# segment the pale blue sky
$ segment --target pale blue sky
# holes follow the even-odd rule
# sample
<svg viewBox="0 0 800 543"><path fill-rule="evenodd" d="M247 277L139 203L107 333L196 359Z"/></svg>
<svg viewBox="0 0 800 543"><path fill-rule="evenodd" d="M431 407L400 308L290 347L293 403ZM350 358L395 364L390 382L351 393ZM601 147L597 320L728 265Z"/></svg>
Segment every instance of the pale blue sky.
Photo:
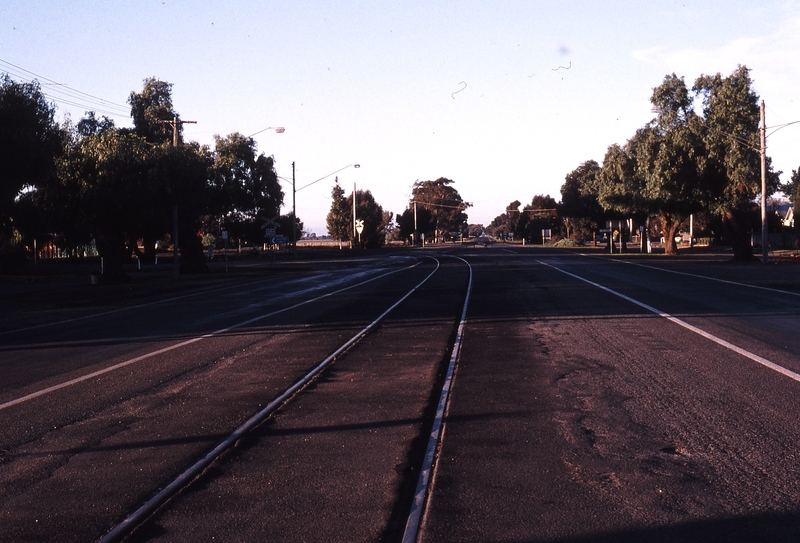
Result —
<svg viewBox="0 0 800 543"><path fill-rule="evenodd" d="M184 119L198 122L185 127L185 137L213 146L213 135L237 131L248 135L269 126L285 126L286 133L264 132L256 136L261 151L275 156L279 175L291 178L291 162L296 162L298 188L353 162L363 166L343 170L338 177L348 193L354 185L371 190L384 209L398 213L406 207L413 181L449 177L471 207L470 222L487 224L514 199L527 203L538 193L559 198L564 176L586 159L601 161L609 144L623 142L651 118L649 99L652 88L673 71L691 84L700 73L731 73L739 63L751 67L756 90L767 103L767 126L800 120L800 103L795 97L800 79L800 11L798 2L688 1L361 1L218 1L158 0L120 1L4 0L0 6L0 59L58 83L108 101L102 108L84 96L66 98L62 87L42 81L45 91L56 99L59 113L79 119L87 108L112 112L118 125L130 126L126 97L151 75L173 83L174 106ZM309 231L324 234L333 176L297 193L298 213ZM769 153L784 179L800 165L800 127L784 128L768 140ZM19 79L29 75L0 62L0 69ZM285 185L289 207L292 191Z"/></svg>

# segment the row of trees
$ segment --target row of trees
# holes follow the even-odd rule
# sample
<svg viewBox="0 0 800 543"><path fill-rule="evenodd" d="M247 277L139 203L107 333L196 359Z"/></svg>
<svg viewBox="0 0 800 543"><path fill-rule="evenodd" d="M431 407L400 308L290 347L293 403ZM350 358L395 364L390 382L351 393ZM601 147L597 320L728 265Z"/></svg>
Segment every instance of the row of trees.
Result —
<svg viewBox="0 0 800 543"><path fill-rule="evenodd" d="M734 258L744 260L754 258L749 240L751 225L750 218L756 196L761 193L759 103L747 67L739 66L730 76L699 76L691 88L675 74L667 75L660 86L654 88L651 100L656 117L633 135L624 145L614 144L609 147L601 165L590 159L566 176L562 191L561 211L578 233L608 218L659 218L667 254L677 254L674 236L680 225L692 214L704 213L720 219L726 239L733 246ZM771 162L767 157L767 190L769 195L779 188L779 172L772 171Z"/></svg>
<svg viewBox="0 0 800 543"><path fill-rule="evenodd" d="M520 209L521 203L518 199L509 204L503 214L499 215L487 226L486 230L489 235L499 238L507 237L539 244L543 243L543 232L548 230L554 233L561 232L561 221L559 213L559 205L550 195L538 195L533 197L531 203L524 206Z"/></svg>
<svg viewBox="0 0 800 543"><path fill-rule="evenodd" d="M291 236L291 227L302 229L302 224L291 216L279 217L284 195L275 172L273 158L257 152L255 141L236 132L226 137L215 136L215 149L182 140L182 121L171 100L172 84L152 78L146 79L141 93L132 92L129 98L133 128L119 128L109 119L90 112L76 124L55 122L55 107L47 102L37 82L19 84L5 75L0 82L0 246L7 255L21 252L22 247L33 245L32 240L56 237L62 246L77 247L94 242L105 262L104 273L109 280L124 279L123 262L134 250L145 262L154 260L156 241L170 238L178 214L181 270L192 272L206 270L202 241L226 228L231 237L260 242L264 241L264 226L279 226L281 233Z"/></svg>
<svg viewBox="0 0 800 543"><path fill-rule="evenodd" d="M394 214L386 211L376 202L370 191L357 191L355 195L356 199L355 220L363 221L363 228L360 238L363 245L370 246L378 246L383 244L388 237L404 240L412 239L414 243L419 243L423 236L432 241L440 240L445 241L467 234L468 230L466 210L471 205L463 200L450 179L440 178L434 181L416 181L412 187L412 196L406 209L396 217L396 228L393 222ZM328 231L332 238L342 243L360 239L354 228L353 194L346 196L337 179L332 191L332 205L327 217Z"/></svg>

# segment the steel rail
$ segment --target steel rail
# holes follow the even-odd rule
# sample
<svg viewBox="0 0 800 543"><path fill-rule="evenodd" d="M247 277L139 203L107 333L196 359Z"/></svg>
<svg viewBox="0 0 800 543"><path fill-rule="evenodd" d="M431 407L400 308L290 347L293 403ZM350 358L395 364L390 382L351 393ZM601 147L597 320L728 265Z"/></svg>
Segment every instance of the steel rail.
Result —
<svg viewBox="0 0 800 543"><path fill-rule="evenodd" d="M249 432L268 418L316 378L325 369L374 329L385 317L413 294L439 270L440 264L436 258L430 257L437 263L433 271L368 325L357 333L326 358L313 367L307 374L297 381L250 418L216 446L178 476L100 539L98 543L112 543L128 535L174 495L189 484L226 451Z"/></svg>
<svg viewBox="0 0 800 543"><path fill-rule="evenodd" d="M435 460L444 430L444 418L448 409L450 392L453 385L456 365L459 358L466 322L466 317L471 294L473 273L471 265L464 259L460 257L452 257L464 262L469 267L469 278L467 290L456 337L452 351L444 383L437 408L424 459L402 540L402 543L415 543L418 538L428 499L429 492L435 472Z"/></svg>

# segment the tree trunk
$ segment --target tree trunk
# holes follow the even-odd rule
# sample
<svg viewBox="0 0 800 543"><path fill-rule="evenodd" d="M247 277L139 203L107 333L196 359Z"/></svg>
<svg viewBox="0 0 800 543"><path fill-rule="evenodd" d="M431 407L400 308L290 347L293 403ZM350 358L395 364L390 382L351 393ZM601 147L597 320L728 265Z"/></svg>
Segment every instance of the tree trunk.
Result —
<svg viewBox="0 0 800 543"><path fill-rule="evenodd" d="M180 273L203 273L209 271L206 261L206 255L203 249L201 237L195 232L180 231Z"/></svg>
<svg viewBox="0 0 800 543"><path fill-rule="evenodd" d="M662 224L662 230L664 237L664 246L665 254L674 256L678 255L678 250L675 238L676 233L683 220L677 220L668 214L662 212L661 216Z"/></svg>
<svg viewBox="0 0 800 543"><path fill-rule="evenodd" d="M118 237L114 236L98 236L96 240L97 250L103 261L103 280L110 283L121 283L130 280L124 270L124 265L126 250L126 244L123 236Z"/></svg>
<svg viewBox="0 0 800 543"><path fill-rule="evenodd" d="M140 258L142 259L142 263L148 265L152 265L155 263L156 253L155 245L156 239L148 237L143 237L143 245L144 249Z"/></svg>
<svg viewBox="0 0 800 543"><path fill-rule="evenodd" d="M732 209L725 209L722 214L723 226L725 234L732 246L733 252L733 260L745 262L757 260L753 253L752 246L750 240L750 224L746 213L740 210L731 208Z"/></svg>

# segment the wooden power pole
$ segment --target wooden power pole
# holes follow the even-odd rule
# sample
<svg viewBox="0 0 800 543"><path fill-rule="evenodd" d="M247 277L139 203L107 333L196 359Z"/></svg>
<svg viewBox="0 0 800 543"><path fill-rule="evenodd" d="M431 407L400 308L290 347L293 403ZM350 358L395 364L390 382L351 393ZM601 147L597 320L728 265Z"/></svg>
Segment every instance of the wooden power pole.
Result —
<svg viewBox="0 0 800 543"><path fill-rule="evenodd" d="M179 277L179 254L178 221L178 207L176 203L173 207L173 226L174 230L173 235L173 276L175 280ZM177 116L174 116L172 120L159 120L158 124L166 124L170 125L173 131L173 147L178 147L178 129L181 124L196 124L196 121L191 121L179 120Z"/></svg>

